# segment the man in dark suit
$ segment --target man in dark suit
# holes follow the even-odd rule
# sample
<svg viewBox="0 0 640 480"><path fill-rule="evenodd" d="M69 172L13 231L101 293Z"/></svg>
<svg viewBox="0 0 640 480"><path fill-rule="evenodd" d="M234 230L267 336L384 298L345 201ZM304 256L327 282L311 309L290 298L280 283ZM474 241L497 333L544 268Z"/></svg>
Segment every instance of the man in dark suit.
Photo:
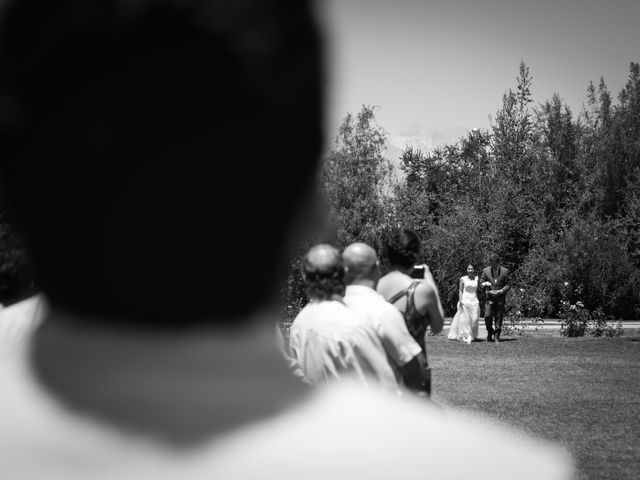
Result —
<svg viewBox="0 0 640 480"><path fill-rule="evenodd" d="M505 300L506 294L510 288L508 276L509 272L507 268L500 266L499 261L499 256L493 253L490 257L490 266L485 268L482 273L480 280L480 286L487 282L489 283L483 287L486 289L485 318L485 324L487 331L487 341L492 341L499 342L501 333L505 307Z"/></svg>

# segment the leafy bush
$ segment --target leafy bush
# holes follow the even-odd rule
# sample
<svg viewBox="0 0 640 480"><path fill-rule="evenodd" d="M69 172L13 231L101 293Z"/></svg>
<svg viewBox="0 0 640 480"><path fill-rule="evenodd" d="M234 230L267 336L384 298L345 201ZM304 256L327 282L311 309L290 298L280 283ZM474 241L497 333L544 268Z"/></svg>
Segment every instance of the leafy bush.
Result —
<svg viewBox="0 0 640 480"><path fill-rule="evenodd" d="M572 304L567 298L571 292L568 281L563 284L563 299L561 302L561 315L562 319L560 332L562 336L574 337L583 336L586 334L596 337L606 336L611 337L623 336L624 332L621 321L615 322L614 318L610 315L606 315L601 308L591 311L579 300ZM576 293L581 293L581 289L579 286Z"/></svg>
<svg viewBox="0 0 640 480"><path fill-rule="evenodd" d="M615 337L624 336L624 332L622 322L618 320L617 323L611 316L607 316L599 309L593 312L591 322L589 326L589 335L597 337L605 336L608 337Z"/></svg>
<svg viewBox="0 0 640 480"><path fill-rule="evenodd" d="M567 212L567 218L563 219L563 227L558 231L539 231L534 245L522 264L512 275L513 283L524 287L528 293L522 305L524 315L549 317L567 311L567 304L561 304L563 300L574 306L580 300L590 312L600 308L607 314L619 318L637 318L640 313L638 301L640 297L640 273L634 266L623 237L621 229L616 221L603 222L595 218L581 218L575 213ZM565 282L573 286L571 291L563 291Z"/></svg>
<svg viewBox="0 0 640 480"><path fill-rule="evenodd" d="M569 337L583 337L588 330L589 322L591 319L590 313L579 300L576 304L571 304L566 300L561 301L561 318L562 318L560 330L561 335Z"/></svg>

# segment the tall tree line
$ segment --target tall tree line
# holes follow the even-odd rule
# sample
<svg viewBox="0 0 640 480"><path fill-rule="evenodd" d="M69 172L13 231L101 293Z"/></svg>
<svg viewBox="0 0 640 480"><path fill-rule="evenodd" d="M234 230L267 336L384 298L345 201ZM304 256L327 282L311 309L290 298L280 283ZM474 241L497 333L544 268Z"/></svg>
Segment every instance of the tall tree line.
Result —
<svg viewBox="0 0 640 480"><path fill-rule="evenodd" d="M384 156L386 133L375 121L375 107L366 106L355 116L348 114L340 127L332 150L325 159L320 182L331 232L324 238L340 247L358 239L376 246L384 258L383 239L390 227L403 226L415 229L423 239L424 260L431 266L449 314L456 310L458 278L465 272L466 264L483 267L490 252L497 252L512 272L513 289L509 303L524 316L552 316L558 313L561 299L583 302L586 308L622 318L640 318L640 71L638 63L630 63L628 82L614 99L604 80L588 86L583 110L576 116L557 94L538 106L532 101L533 76L524 62L520 63L516 86L504 93L501 107L491 118L491 129L471 132L456 143L426 153L412 148L403 151L400 163L403 175L397 180ZM288 305L305 303L296 267L292 268L284 299Z"/></svg>

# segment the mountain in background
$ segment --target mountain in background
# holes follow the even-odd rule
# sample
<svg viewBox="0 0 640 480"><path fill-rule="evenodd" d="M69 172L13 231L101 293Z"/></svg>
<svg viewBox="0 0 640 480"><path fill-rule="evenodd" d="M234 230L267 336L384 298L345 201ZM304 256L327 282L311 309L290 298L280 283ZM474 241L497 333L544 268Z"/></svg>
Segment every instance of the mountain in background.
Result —
<svg viewBox="0 0 640 480"><path fill-rule="evenodd" d="M470 128L458 126L427 126L420 124L413 124L404 130L387 131L387 146L384 156L391 162L393 169L393 176L397 179L402 179L403 173L400 168L402 152L408 147L412 147L421 151L426 154L431 153L435 148L457 143L462 137L466 137L472 129ZM326 145L324 155L328 155L331 150L335 146L333 140Z"/></svg>
<svg viewBox="0 0 640 480"><path fill-rule="evenodd" d="M412 147L421 151L426 154L432 152L435 148L457 143L461 137L466 137L472 128L456 126L440 127L428 126L417 124L413 124L407 129L394 132L389 132L387 139L387 149L385 155L397 169L400 164L400 158L404 149L408 147Z"/></svg>

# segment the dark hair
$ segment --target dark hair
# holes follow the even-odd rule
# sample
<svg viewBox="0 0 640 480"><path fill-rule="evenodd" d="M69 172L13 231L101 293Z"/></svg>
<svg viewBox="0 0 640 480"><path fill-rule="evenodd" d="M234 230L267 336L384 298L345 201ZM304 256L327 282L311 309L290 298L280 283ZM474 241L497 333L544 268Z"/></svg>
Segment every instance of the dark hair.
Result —
<svg viewBox="0 0 640 480"><path fill-rule="evenodd" d="M490 261L499 261L499 255L495 253L492 253L489 258Z"/></svg>
<svg viewBox="0 0 640 480"><path fill-rule="evenodd" d="M288 238L298 205L314 180L322 144L323 70L321 42L308 0L250 0L242 2L187 0L153 0L129 4L117 0L69 1L21 0L8 3L0 19L0 142L3 149L0 171L15 222L24 235L33 256L37 278L52 304L91 317L109 316L111 321L179 327L203 322L242 319L275 293L286 263ZM264 253L250 279L238 264L259 245ZM284 128L287 132L288 144L272 157ZM248 291L241 287L249 280L254 287Z"/></svg>
<svg viewBox="0 0 640 480"><path fill-rule="evenodd" d="M386 250L389 261L392 265L398 265L405 268L412 267L418 260L421 248L420 240L416 232L410 229L398 229L390 234L387 238L386 245Z"/></svg>
<svg viewBox="0 0 640 480"><path fill-rule="evenodd" d="M335 248L335 256L331 264L319 267L309 259L308 255L303 258L301 265L301 269L305 285L305 290L307 295L310 299L323 300L329 299L334 295L344 296L346 286L345 281L345 270L343 261L339 251Z"/></svg>
<svg viewBox="0 0 640 480"><path fill-rule="evenodd" d="M0 303L5 307L24 299L36 293L36 288L33 277L32 266L30 256L23 243L14 230L10 226L5 224L0 231Z"/></svg>

